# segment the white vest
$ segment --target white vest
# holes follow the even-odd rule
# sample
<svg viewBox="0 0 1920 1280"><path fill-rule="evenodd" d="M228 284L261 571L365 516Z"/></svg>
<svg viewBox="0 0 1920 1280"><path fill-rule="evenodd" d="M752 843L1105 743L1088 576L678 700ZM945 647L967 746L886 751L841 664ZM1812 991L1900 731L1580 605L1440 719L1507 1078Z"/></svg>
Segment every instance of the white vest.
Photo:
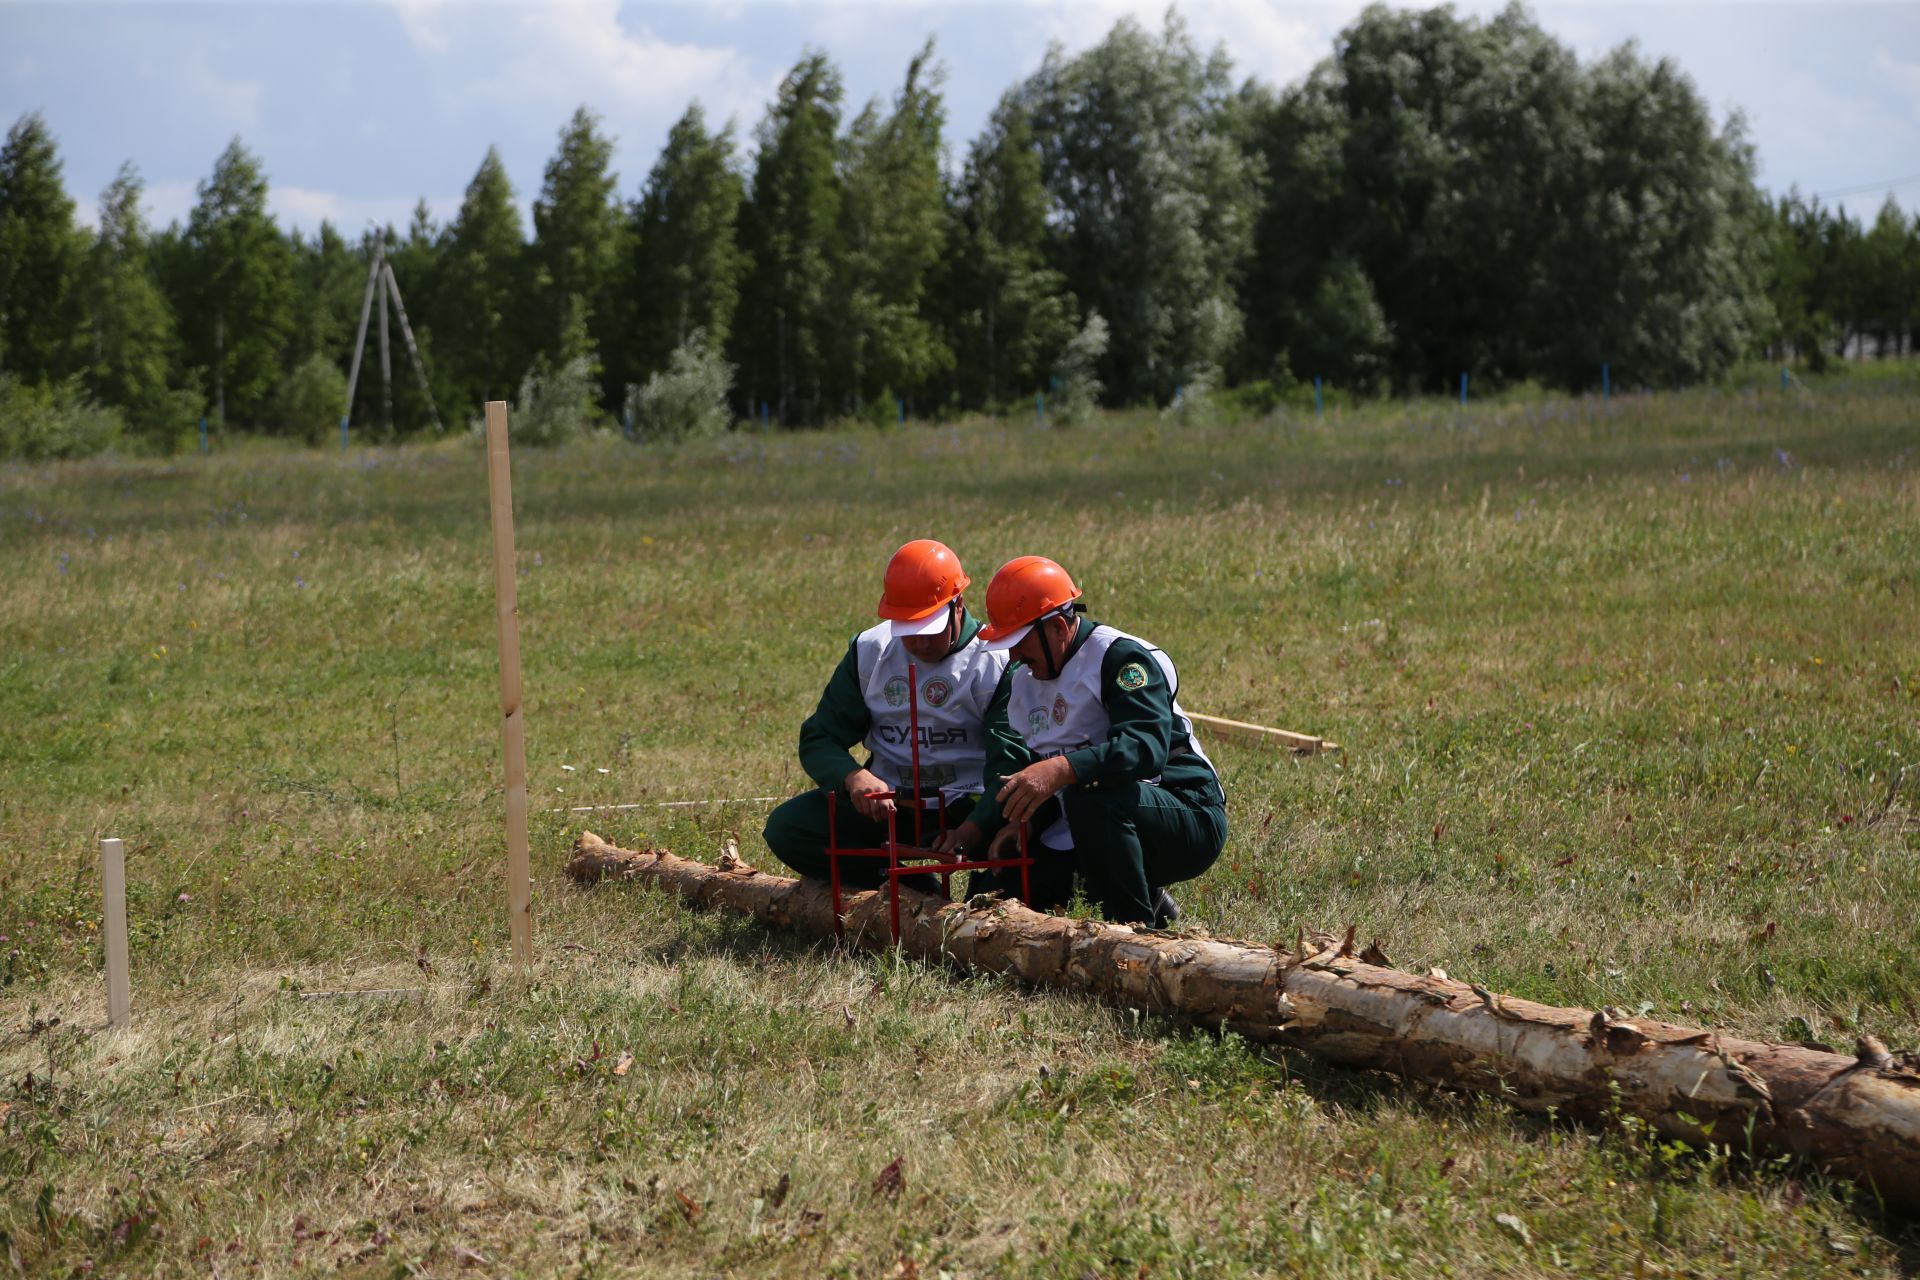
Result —
<svg viewBox="0 0 1920 1280"><path fill-rule="evenodd" d="M939 789L949 800L981 792L986 754L985 717L1010 657L1004 652L986 652L977 636L937 663L919 663L890 635L890 624L884 621L861 633L855 640L857 673L872 722L865 741L874 774L897 789L911 790L913 775L911 743L913 721L907 667L913 662L917 682L920 780L923 793Z"/></svg>
<svg viewBox="0 0 1920 1280"><path fill-rule="evenodd" d="M1193 726L1177 701L1178 677L1170 658L1158 648L1107 625L1096 626L1053 681L1038 680L1030 667L1023 665L1013 676L1008 712L1012 729L1022 735L1028 747L1041 757L1056 756L1107 741L1112 723L1100 697L1104 659L1113 642L1125 639L1139 642L1156 660L1173 695L1172 709L1175 722L1170 747L1176 753L1184 747L1213 768L1194 735Z"/></svg>

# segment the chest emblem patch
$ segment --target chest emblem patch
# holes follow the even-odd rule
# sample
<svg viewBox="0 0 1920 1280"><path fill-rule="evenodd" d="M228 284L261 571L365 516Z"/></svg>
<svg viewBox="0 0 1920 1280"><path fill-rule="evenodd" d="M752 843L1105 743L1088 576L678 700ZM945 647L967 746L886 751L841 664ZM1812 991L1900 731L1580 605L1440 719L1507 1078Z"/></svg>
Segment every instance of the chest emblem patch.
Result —
<svg viewBox="0 0 1920 1280"><path fill-rule="evenodd" d="M1144 687L1148 681L1147 673L1139 662L1132 662L1125 665L1116 675L1116 683L1121 689L1131 691Z"/></svg>
<svg viewBox="0 0 1920 1280"><path fill-rule="evenodd" d="M941 706L951 697L951 686L946 680L937 678L927 681L921 688L922 698L927 705L936 708Z"/></svg>
<svg viewBox="0 0 1920 1280"><path fill-rule="evenodd" d="M1068 704L1063 695L1056 697L1051 713L1054 724L1063 725L1068 715Z"/></svg>
<svg viewBox="0 0 1920 1280"><path fill-rule="evenodd" d="M1029 713L1028 729L1029 733L1036 736L1045 731L1050 717L1044 708L1035 708Z"/></svg>
<svg viewBox="0 0 1920 1280"><path fill-rule="evenodd" d="M883 688L883 695L889 707L900 707L906 705L908 694L907 685L904 679L896 677L887 681Z"/></svg>

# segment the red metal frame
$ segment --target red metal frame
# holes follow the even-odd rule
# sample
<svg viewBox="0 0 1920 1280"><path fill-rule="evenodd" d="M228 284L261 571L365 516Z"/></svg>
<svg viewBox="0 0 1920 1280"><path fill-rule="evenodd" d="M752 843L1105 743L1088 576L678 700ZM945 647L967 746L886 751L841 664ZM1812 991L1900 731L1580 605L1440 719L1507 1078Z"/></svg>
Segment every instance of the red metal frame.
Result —
<svg viewBox="0 0 1920 1280"><path fill-rule="evenodd" d="M939 832L948 830L944 791L936 791L932 798L921 796L918 727L918 690L916 665L908 663L908 680L914 838L912 845L901 845L898 835L899 790L871 793L873 798L895 801L887 813L887 840L878 848L841 847L837 835L837 790L829 793L828 839L825 851L829 864L829 880L836 935L843 936L843 907L840 878L840 858L884 858L890 904L891 939L897 944L900 937L899 881L905 875L937 873L943 897L950 897L950 875L961 870L1020 869L1022 900L1031 898L1030 870L1034 862L1028 850L1029 832L1026 822L1019 825L1019 856L967 858L924 846L923 816L929 808L936 813Z"/></svg>

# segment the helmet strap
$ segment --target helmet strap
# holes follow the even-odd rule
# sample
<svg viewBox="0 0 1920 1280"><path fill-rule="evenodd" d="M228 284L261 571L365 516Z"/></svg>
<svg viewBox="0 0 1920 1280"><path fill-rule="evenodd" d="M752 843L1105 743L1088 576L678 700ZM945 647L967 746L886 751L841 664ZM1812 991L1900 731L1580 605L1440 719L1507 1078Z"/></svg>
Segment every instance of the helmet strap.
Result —
<svg viewBox="0 0 1920 1280"><path fill-rule="evenodd" d="M1070 602L1043 615L1035 624L1039 629L1040 646L1048 669L1045 679L1050 681L1058 678L1063 668L1062 658L1056 658L1046 623L1057 617L1073 618L1081 609L1077 602ZM1062 657L1067 646L1062 644Z"/></svg>

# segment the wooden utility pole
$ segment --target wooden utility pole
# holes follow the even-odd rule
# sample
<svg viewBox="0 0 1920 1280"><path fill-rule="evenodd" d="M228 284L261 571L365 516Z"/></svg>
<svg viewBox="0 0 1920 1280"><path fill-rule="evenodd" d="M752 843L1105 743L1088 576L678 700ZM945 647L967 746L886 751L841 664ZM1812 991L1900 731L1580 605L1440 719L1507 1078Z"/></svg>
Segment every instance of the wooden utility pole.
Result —
<svg viewBox="0 0 1920 1280"><path fill-rule="evenodd" d="M385 270L384 251L376 258L375 271L379 296L379 342L382 382L382 400L383 426L387 440L393 437L391 370L387 284L390 272Z"/></svg>
<svg viewBox="0 0 1920 1280"><path fill-rule="evenodd" d="M388 311L389 301L397 317L409 358L436 433L444 430L417 345L404 307L395 273L384 255L384 243L377 242L368 274L350 368L346 402L341 419L342 446L347 444L352 409L365 346L369 322L377 294L379 309L378 336L382 377L383 425L389 437L393 434L391 367Z"/></svg>

